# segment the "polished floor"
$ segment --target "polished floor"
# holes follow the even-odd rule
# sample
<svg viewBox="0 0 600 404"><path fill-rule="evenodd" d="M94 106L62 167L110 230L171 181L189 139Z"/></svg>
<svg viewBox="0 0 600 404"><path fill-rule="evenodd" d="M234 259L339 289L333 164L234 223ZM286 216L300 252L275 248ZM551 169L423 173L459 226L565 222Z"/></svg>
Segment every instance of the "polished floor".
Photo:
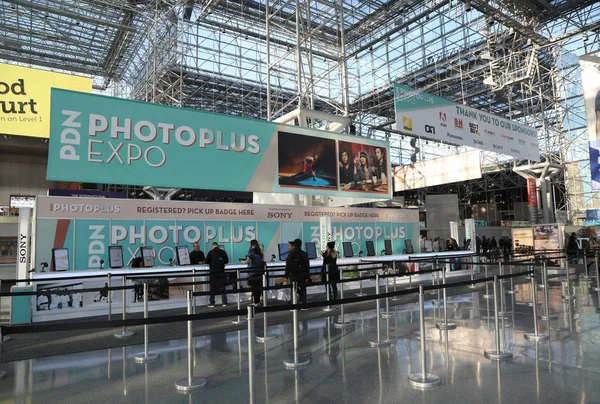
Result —
<svg viewBox="0 0 600 404"><path fill-rule="evenodd" d="M408 384L408 375L420 371L419 315L418 304L395 306L391 318L381 320L381 339L391 339L391 347L371 348L368 342L377 339L375 310L352 313L346 317L353 325L342 330L332 324L338 318L318 318L299 322L299 353L310 358L311 364L303 370L287 370L282 362L293 355L292 327L289 323L268 328L279 337L265 344L256 343L256 403L511 403L600 403L600 321L597 313L598 295L588 293L589 284L582 282L574 286L575 300L563 301L564 285L554 282L549 289L550 312L559 316L547 322L538 322L539 333L550 332L551 342L535 343L524 340L524 333L533 331L532 308L526 304L530 296L530 284L515 285L515 295L506 295L507 311L513 311L504 320L505 348L514 354L513 360L500 363L484 358L484 350L491 348L494 340L493 300L483 298L480 292L450 297L447 317L458 324L457 330L441 331L434 326L444 312L430 301L439 297L428 293L426 305L426 358L429 371L441 377L441 386L419 391ZM195 337L195 376L207 378L207 387L189 394L176 392L175 382L187 376L187 343L185 339L150 344L150 350L161 355L155 363L139 364L134 362L133 355L143 350L142 346L134 346L6 363L0 365L6 374L0 382L0 402L29 403L249 403L247 331L243 330ZM537 301L543 303L543 290L538 290Z"/></svg>

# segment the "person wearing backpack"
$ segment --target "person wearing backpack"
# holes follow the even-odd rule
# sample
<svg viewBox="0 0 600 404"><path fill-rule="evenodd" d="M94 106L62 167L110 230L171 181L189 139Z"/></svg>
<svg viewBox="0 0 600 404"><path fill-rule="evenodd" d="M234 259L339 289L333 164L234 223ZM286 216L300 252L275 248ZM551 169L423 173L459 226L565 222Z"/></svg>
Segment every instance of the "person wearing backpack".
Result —
<svg viewBox="0 0 600 404"><path fill-rule="evenodd" d="M294 239L294 248L288 255L286 262L286 266L285 275L286 279L290 279L291 282L296 282L297 286L297 292L299 296L299 304L306 304L306 278L308 275L310 266L310 262L308 256L305 251L302 250L302 241L299 239Z"/></svg>
<svg viewBox="0 0 600 404"><path fill-rule="evenodd" d="M261 300L263 268L265 264L264 259L264 255L257 240L251 240L250 247L245 260L241 262L248 264L249 269L248 274L248 282L251 288L252 294L252 301L255 306L260 305Z"/></svg>

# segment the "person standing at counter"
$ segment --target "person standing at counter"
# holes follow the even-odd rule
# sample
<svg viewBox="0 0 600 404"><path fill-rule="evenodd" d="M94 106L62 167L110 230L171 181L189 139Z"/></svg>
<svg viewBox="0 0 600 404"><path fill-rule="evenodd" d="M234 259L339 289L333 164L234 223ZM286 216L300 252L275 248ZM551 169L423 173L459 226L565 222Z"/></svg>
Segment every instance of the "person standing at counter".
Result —
<svg viewBox="0 0 600 404"><path fill-rule="evenodd" d="M285 278L286 276L292 282L297 282L297 292L299 296L299 304L306 304L306 278L308 275L310 267L310 262L307 254L302 249L302 241L299 239L294 239L294 246L293 250L289 252L286 262Z"/></svg>
<svg viewBox="0 0 600 404"><path fill-rule="evenodd" d="M261 299L261 291L264 262L264 255L260 248L257 240L251 240L250 244L250 248L247 254L246 259L241 262L249 265L248 277L248 282L251 288L252 296L252 303L255 305L260 305Z"/></svg>
<svg viewBox="0 0 600 404"><path fill-rule="evenodd" d="M191 265L195 265L204 264L206 259L204 253L200 250L198 242L194 242L196 243L193 243L193 251L189 253L190 263Z"/></svg>
<svg viewBox="0 0 600 404"><path fill-rule="evenodd" d="M224 250L220 249L218 243L214 242L212 244L212 249L208 254L205 261L209 266L210 274L209 278L210 282L210 298L209 307L215 307L215 295L218 287L219 292L222 296L222 305L225 306L227 305L225 265L229 263L228 255Z"/></svg>
<svg viewBox="0 0 600 404"><path fill-rule="evenodd" d="M335 242L327 242L326 250L322 252L323 263L321 271L321 280L326 283L328 278L330 284L326 286L326 293L329 293L331 300L336 300L338 293L337 283L339 282L340 278L339 270L337 266L337 253L335 250Z"/></svg>

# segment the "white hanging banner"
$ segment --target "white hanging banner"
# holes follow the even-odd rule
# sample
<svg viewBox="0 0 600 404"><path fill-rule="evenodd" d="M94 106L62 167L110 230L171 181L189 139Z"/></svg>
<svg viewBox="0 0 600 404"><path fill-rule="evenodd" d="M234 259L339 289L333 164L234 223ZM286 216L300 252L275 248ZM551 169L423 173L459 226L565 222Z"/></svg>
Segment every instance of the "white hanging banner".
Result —
<svg viewBox="0 0 600 404"><path fill-rule="evenodd" d="M450 232L451 238L455 239L458 245L459 242L459 239L458 222L451 221L450 224Z"/></svg>
<svg viewBox="0 0 600 404"><path fill-rule="evenodd" d="M17 279L26 279L28 276L29 250L30 228L30 224L31 208L19 208L18 227L18 233L19 233L17 242L18 248L17 275L16 273ZM16 286L26 286L26 283L20 283Z"/></svg>
<svg viewBox="0 0 600 404"><path fill-rule="evenodd" d="M332 238L331 216L320 216L319 221L320 227L319 225L320 232L319 230L320 236L320 251L325 251L328 243Z"/></svg>
<svg viewBox="0 0 600 404"><path fill-rule="evenodd" d="M465 231L467 243L470 241L469 248L470 251L476 252L476 235L475 220L471 218L467 219L465 219Z"/></svg>

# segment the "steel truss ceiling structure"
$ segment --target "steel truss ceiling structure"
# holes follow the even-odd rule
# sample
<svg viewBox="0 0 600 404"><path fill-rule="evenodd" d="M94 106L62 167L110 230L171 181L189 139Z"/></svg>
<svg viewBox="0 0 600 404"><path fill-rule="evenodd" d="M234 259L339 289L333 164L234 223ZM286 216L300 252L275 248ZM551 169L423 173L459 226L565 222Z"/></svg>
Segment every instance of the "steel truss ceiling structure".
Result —
<svg viewBox="0 0 600 404"><path fill-rule="evenodd" d="M394 164L410 163L409 138L394 130L393 83L397 82L537 127L544 160L565 164L564 181L556 190L560 195L557 209L568 210L571 220L584 208L600 207L597 194L591 190L583 97L577 55L599 50L600 3L589 0L288 0L0 0L0 60L92 76L97 90L124 97L262 119L273 119L300 106L353 117L358 135L389 139ZM461 148L421 141L421 159L457 153ZM510 157L484 152L484 172L502 170Z"/></svg>

